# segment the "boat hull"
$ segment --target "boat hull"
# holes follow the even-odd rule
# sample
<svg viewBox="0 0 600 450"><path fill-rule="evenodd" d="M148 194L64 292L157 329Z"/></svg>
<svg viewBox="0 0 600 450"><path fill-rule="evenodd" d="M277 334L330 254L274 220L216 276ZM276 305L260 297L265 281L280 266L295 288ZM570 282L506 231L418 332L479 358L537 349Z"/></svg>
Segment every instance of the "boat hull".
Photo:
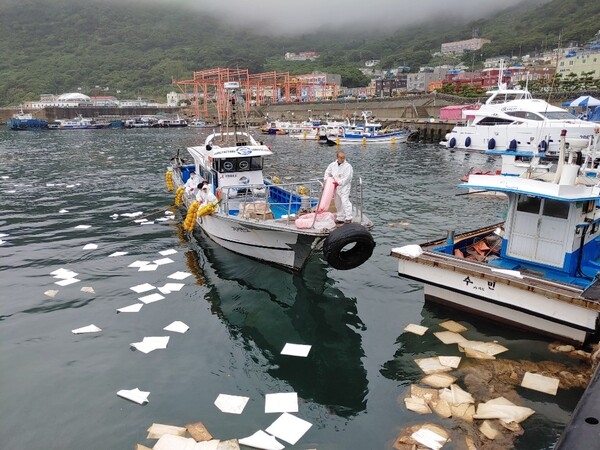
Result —
<svg viewBox="0 0 600 450"><path fill-rule="evenodd" d="M412 259L392 252L399 259L398 270L399 276L423 282L425 299L523 329L531 330L544 335L579 343L583 343L589 336L597 332L600 310L597 303L581 298L582 290L573 286L541 279L523 279L493 271L493 268L475 261L460 260L450 255L441 255L431 251L426 251L420 256Z"/></svg>

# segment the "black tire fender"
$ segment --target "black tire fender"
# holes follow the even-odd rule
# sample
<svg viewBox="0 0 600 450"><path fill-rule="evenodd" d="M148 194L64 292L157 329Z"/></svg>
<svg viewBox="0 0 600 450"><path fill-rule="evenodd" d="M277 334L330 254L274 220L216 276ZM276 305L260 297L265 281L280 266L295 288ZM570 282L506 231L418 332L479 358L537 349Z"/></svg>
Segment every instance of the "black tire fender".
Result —
<svg viewBox="0 0 600 450"><path fill-rule="evenodd" d="M325 259L330 266L339 270L347 270L355 268L367 261L371 257L374 248L376 244L370 232L363 226L356 223L350 223L337 228L328 235L323 244L323 252ZM350 246L347 250L344 248Z"/></svg>

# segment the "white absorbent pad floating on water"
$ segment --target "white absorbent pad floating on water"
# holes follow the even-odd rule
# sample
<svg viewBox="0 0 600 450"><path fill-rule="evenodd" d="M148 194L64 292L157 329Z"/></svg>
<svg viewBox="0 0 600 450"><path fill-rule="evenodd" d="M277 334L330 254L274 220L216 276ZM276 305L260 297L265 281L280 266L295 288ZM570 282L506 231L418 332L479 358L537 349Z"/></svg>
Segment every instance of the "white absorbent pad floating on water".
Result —
<svg viewBox="0 0 600 450"><path fill-rule="evenodd" d="M421 247L419 245L413 244L412 245L408 245L401 247L392 249L392 252L399 253L400 255L412 258L416 258L422 255L423 251Z"/></svg>

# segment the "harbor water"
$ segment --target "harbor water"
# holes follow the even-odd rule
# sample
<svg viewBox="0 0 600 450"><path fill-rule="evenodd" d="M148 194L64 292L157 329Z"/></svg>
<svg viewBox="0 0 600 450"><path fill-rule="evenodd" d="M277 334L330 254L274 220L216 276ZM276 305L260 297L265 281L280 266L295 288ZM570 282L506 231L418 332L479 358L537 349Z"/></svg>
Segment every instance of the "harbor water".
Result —
<svg viewBox="0 0 600 450"><path fill-rule="evenodd" d="M469 329L464 334L469 340L496 341L510 350L496 357L508 364L548 362L575 373L583 368L582 361L550 351L548 340L424 303L421 285L398 277L396 260L389 256L392 247L443 237L450 230L462 231L501 221L506 210L502 199L460 195L459 178L472 167L489 170L499 163L483 154L451 151L431 143L344 147L356 178L362 177L366 209L375 226L372 232L377 245L371 259L355 270L340 271L329 268L317 254L301 274L294 274L228 252L198 233L193 240L181 228L181 212L173 206L174 194L165 189L165 168L178 149L201 144L207 130L191 128L28 132L0 131L0 408L0 447L7 450L68 449L133 449L138 442L151 448L155 441L145 439L152 422L180 426L201 421L217 439L243 438L268 427L280 415L263 412L266 393L297 392L299 401L298 417L313 424L297 443L285 448L330 450L353 449L390 449L403 428L425 422L439 423L454 433L471 427L433 414L423 416L407 410L403 400L423 375L414 359L438 355L461 356L455 345L445 345L432 334L443 320L456 320ZM555 396L512 386L506 388L535 413L521 424L524 431L510 442L513 449L552 449L584 390L580 387L570 389L561 387ZM337 149L278 135L262 137L275 151L265 170L287 181L320 178ZM141 295L129 289L142 283L163 286L174 272L190 272L181 290L167 294L163 300L147 304L137 313L117 313L117 309L136 303ZM224 414L213 404L220 393L250 398L242 414ZM168 336L168 347L145 354L130 347L148 336ZM117 391L136 388L150 393L147 404L139 405L117 396ZM177 250L154 271L139 271L132 262L163 259L159 251ZM312 345L307 358L280 355L285 343ZM51 273L61 268L76 272L79 282L60 287ZM151 221L171 210L176 218L142 225L122 214L141 212ZM184 335L162 330L176 320L190 326ZM410 323L431 327L422 337L403 331ZM73 334L72 330L92 324L103 330L93 334ZM443 449L462 448L454 438ZM127 255L108 257L118 251Z"/></svg>

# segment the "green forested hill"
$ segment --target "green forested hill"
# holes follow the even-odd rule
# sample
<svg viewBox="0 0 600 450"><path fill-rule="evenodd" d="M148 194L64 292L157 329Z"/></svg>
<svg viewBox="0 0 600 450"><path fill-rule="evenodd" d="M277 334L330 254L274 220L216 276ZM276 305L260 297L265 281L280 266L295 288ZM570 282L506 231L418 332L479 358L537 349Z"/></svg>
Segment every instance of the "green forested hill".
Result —
<svg viewBox="0 0 600 450"><path fill-rule="evenodd" d="M480 52L478 59L496 55L517 55L558 46L559 34L563 45L573 40L583 42L591 38L600 28L600 2L596 0L525 0L523 4L493 17L469 23L442 21L400 30L385 36L350 29L340 32L321 32L292 37L271 37L256 33L250 28L243 31L206 15L176 6L161 6L154 3L96 0L1 0L0 8L0 105L14 105L26 100L35 100L43 93L62 93L81 89L86 94L113 94L120 89L119 97L160 96L173 89L171 79L189 79L193 71L218 67L248 68L253 73L271 70L299 73L318 69L342 74L345 86L357 86L367 81L357 69L366 59L381 59L384 68L391 68L400 64L416 67L432 63L430 54L439 50L441 42L471 38L472 29L478 28L480 36L494 41ZM302 51L319 50L323 56L314 63L294 63L282 61L284 51ZM99 90L108 86L109 92ZM464 58L471 63L471 55Z"/></svg>

